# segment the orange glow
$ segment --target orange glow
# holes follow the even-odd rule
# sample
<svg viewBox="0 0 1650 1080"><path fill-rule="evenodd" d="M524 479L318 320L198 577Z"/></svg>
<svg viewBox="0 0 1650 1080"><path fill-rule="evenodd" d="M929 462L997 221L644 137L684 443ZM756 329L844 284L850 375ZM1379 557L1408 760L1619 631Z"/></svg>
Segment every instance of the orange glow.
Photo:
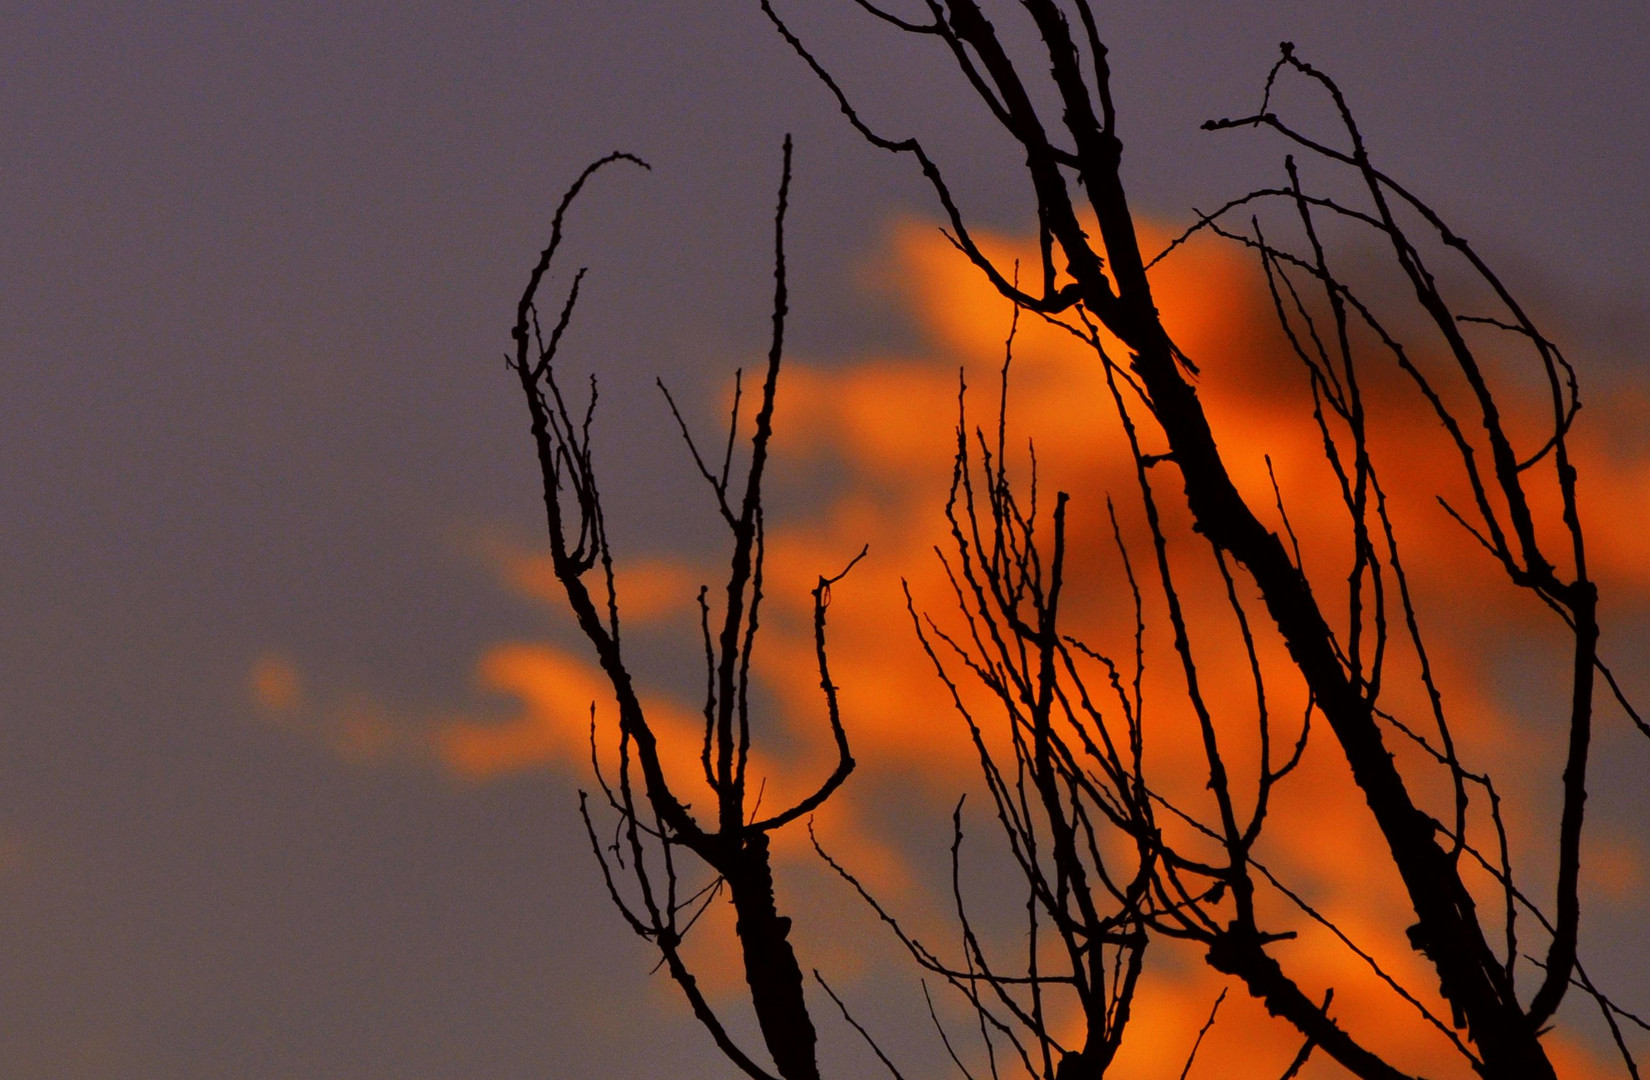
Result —
<svg viewBox="0 0 1650 1080"><path fill-rule="evenodd" d="M850 494L812 519L771 530L769 571L776 603L799 606L813 580L867 540L872 554L838 590L831 614L832 658L857 755L918 779L941 809L978 765L904 614L899 582L906 580L919 608L955 629L951 591L931 548L951 549L941 514L954 449L958 371L968 386L968 423L991 429L1010 311L985 280L931 230L908 226L894 235L896 272L935 357L879 357L852 367L790 367L786 387L791 452L844 460L855 472ZM1455 739L1470 767L1495 771L1519 862L1526 867L1551 840L1546 788L1557 774L1557 732L1529 729L1494 698L1494 660L1483 652L1483 619L1520 635L1546 629L1545 612L1504 582L1490 558L1434 502L1436 494L1471 512L1461 468L1434 413L1394 364L1376 359L1361 376L1375 455ZM1168 260L1153 279L1158 304L1179 346L1203 368L1198 386L1234 478L1252 505L1279 530L1272 475L1330 618L1346 619L1340 583L1350 565L1349 523L1325 461L1302 365L1288 354L1259 277L1230 249L1193 248ZM1129 456L1098 362L1064 330L1022 314L1009 387L1009 454L1024 491L1027 438L1033 440L1045 505L1056 488L1069 491L1066 627L1092 645L1126 654L1133 617L1104 515L1105 496L1116 500L1126 541L1150 594L1149 548ZM1430 966L1407 945L1402 930L1414 918L1379 835L1322 720L1299 770L1276 792L1259 857L1436 1014L1447 1018ZM1302 933L1274 951L1310 994L1336 988L1335 1015L1362 1041L1431 1076L1471 1075L1443 1038L1342 943L1274 894L1267 923ZM1241 777L1258 755L1249 670L1205 547L1187 532L1175 476L1166 466L1153 474L1200 666L1241 807L1253 796ZM1204 764L1158 608L1148 600L1147 741L1155 785L1178 804L1212 821ZM1142 987L1119 1075L1159 1075L1165 1055L1184 1055L1224 980L1191 957L1150 972ZM1281 1071L1300 1044L1298 1035L1265 1017L1237 986L1203 1048L1204 1061ZM1586 508L1642 505L1650 488L1650 454L1628 459L1584 425L1572 443ZM1604 589L1642 595L1650 553L1631 513L1588 514L1592 573ZM1274 711L1274 754L1286 753L1299 730L1301 684L1258 602L1249 606ZM764 644L762 671L794 716L813 712L808 641L777 629ZM1396 645L1383 703L1426 734L1434 730L1413 657ZM1419 799L1448 821L1447 777L1388 732ZM1616 854L1600 846L1597 890L1621 896L1638 880L1636 850L1625 842ZM1548 1038L1569 1076L1598 1074L1600 1064L1558 1033ZM1035 265L1033 247L988 237L1000 265ZM1535 507L1552 525L1560 510L1550 479L1531 473ZM988 723L995 714L981 690L963 683L964 700ZM1511 386L1506 395L1537 430L1540 398L1525 403ZM1134 401L1147 452L1162 449ZM1483 875L1484 911L1498 911L1498 893ZM1547 543L1562 563L1562 535L1549 526ZM878 793L858 788L849 797L873 805Z"/></svg>
<svg viewBox="0 0 1650 1080"><path fill-rule="evenodd" d="M357 691L332 696L310 692L303 674L291 659L279 653L268 653L252 663L246 682L254 705L264 721L322 747L341 760L355 766L377 766L428 759L428 723L402 714L370 695Z"/></svg>
<svg viewBox="0 0 1650 1080"><path fill-rule="evenodd" d="M589 761L589 734L592 708L609 695L598 671L581 659L548 647L520 644L494 647L479 661L478 680L486 691L510 695L520 701L524 710L516 719L500 725L456 721L441 732L438 745L442 761L457 774L472 779L556 763L573 764Z"/></svg>
<svg viewBox="0 0 1650 1080"><path fill-rule="evenodd" d="M290 659L282 655L271 653L260 657L254 664L249 674L249 685L253 700L260 709L277 714L289 713L300 704L302 692L302 684L298 671Z"/></svg>
<svg viewBox="0 0 1650 1080"><path fill-rule="evenodd" d="M750 789L765 780L768 809L802 797L834 764L811 635L809 591L868 542L871 554L834 590L828 623L832 674L860 771L818 815L825 845L932 939L950 939L947 886L923 880L878 808L915 799L938 822L978 775L978 756L914 633L901 588L942 627L957 628L954 596L934 550L952 551L943 512L955 445L960 374L967 387L968 418L991 442L1010 308L932 228L908 224L893 231L888 271L932 347L922 355L878 355L853 364L786 362L775 451L797 473L831 460L847 472L840 496L797 519L768 522L767 613L754 668L785 729L784 755L758 733ZM1471 511L1458 459L1431 408L1393 363L1371 353L1361 376L1375 458L1457 746L1468 767L1496 774L1518 864L1541 866L1550 838L1559 733L1511 715L1496 673L1551 633L1547 613L1505 582L1493 562L1434 501ZM1099 363L1067 330L1025 314L1019 322L1009 394L1008 459L1023 494L1033 441L1044 517L1057 489L1070 493L1065 631L1126 661L1135 617L1105 508L1110 495L1146 598L1146 766L1159 792L1205 822L1214 818L1203 752L1168 638L1132 461ZM1192 245L1153 271L1157 302L1177 343L1202 370L1197 386L1234 480L1264 522L1281 531L1272 476L1330 622L1345 624L1350 525L1312 417L1308 379L1280 333L1259 272L1233 249ZM1404 941L1412 910L1344 759L1320 718L1300 767L1276 792L1257 857L1358 944L1428 1009L1447 1018L1431 968ZM493 646L476 665L479 690L519 705L503 724L462 717L441 723L431 744L442 767L471 782L542 766L588 777L592 707L603 768L611 783L616 736L608 683L586 653L534 642ZM1253 803L1259 748L1250 668L1206 544L1190 532L1172 464L1151 470L1175 572L1241 815ZM1300 932L1272 950L1310 996L1335 988L1333 1015L1361 1041L1431 1078L1471 1075L1443 1038L1339 940L1262 884L1262 926ZM1650 545L1634 523L1650 519L1650 453L1619 434L1650 417L1641 399L1610 402L1617 428L1590 426L1591 405L1572 442L1591 545L1591 571L1605 593L1642 600L1650 590ZM1123 1080L1164 1075L1165 1061L1180 1063L1225 981L1186 946L1154 945L1116 1073ZM850 977L885 978L890 965L832 941L847 895L822 874L800 826L775 837L783 894L811 960ZM1280 1072L1300 1046L1300 1037L1234 984L1192 1076ZM705 728L694 707L644 687L644 706L680 798L711 806L699 758ZM1275 766L1300 732L1304 689L1252 588L1239 576L1270 698ZM620 567L621 614L644 622L691 610L701 575L668 556ZM1590 845L1590 890L1623 904L1643 886L1643 856L1633 840ZM1398 626L1382 705L1431 738L1436 727ZM1422 805L1450 821L1448 777L1394 731L1387 738ZM558 607L562 594L543 558L501 548L493 553L510 587ZM739 989L730 929L708 923L689 944L718 993ZM288 661L266 656L252 673L253 697L271 713L295 709L302 685ZM1602 1066L1561 1030L1547 1038L1566 1077L1602 1076ZM1000 723L998 707L954 665L963 699L987 728ZM1538 430L1540 399L1503 387L1519 429ZM1030 242L984 237L1001 264L1037 264ZM1549 538L1559 510L1548 474L1530 473ZM970 843L991 844L987 811L975 805ZM1131 399L1147 452L1161 451L1143 408ZM1482 910L1499 911L1500 893L1481 875ZM1489 655L1485 627L1506 653ZM896 954L891 937L873 951Z"/></svg>
<svg viewBox="0 0 1650 1080"><path fill-rule="evenodd" d="M1596 835L1589 837L1587 858L1583 865L1583 887L1613 907L1633 910L1643 895L1646 882L1644 855L1639 845L1623 836Z"/></svg>
<svg viewBox="0 0 1650 1080"><path fill-rule="evenodd" d="M631 622L652 622L691 605L695 594L693 572L687 565L670 558L652 558L631 561L617 568L615 573L622 617ZM499 541L483 542L483 552L513 591L558 609L565 602L562 587L556 579L549 555L536 550L530 551Z"/></svg>

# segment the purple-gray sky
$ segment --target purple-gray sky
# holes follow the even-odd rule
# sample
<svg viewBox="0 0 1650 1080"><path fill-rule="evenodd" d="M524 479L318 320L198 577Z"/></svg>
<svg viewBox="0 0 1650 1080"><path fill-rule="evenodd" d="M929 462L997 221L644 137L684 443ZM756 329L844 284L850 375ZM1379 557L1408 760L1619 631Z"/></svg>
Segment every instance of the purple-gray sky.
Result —
<svg viewBox="0 0 1650 1080"><path fill-rule="evenodd" d="M483 536L534 539L537 500L521 405L501 362L513 303L560 191L587 160L618 147L647 156L655 171L606 173L576 210L570 243L591 272L569 349L603 376L604 476L620 497L612 529L626 551L691 547L708 518L650 383L661 374L701 409L766 331L772 197L782 133L795 132L793 339L810 356L845 356L910 332L857 282L892 219L932 211L912 164L863 146L750 2L403 3L13 4L0 20L0 603L0 1073L28 1077L495 1078L725 1075L701 1034L658 1008L638 1031L625 1019L646 997L648 959L607 906L573 812L573 778L556 772L470 785L414 761L364 766L256 715L246 681L259 656L289 655L321 695L369 697L400 715L431 718L469 697L473 660L491 642L550 634L543 610L501 589L479 552ZM1537 296L1595 387L1646 384L1650 13L1627 0L1579 5L1355 2L1104 5L1131 190L1140 209L1177 220L1276 174L1281 147L1260 137L1201 133L1200 121L1249 109L1282 38L1343 82L1377 154ZM890 134L924 133L977 221L1021 226L1016 158L990 137L942 58L838 3L792 2L796 23ZM1643 624L1624 628L1619 654L1643 653Z"/></svg>

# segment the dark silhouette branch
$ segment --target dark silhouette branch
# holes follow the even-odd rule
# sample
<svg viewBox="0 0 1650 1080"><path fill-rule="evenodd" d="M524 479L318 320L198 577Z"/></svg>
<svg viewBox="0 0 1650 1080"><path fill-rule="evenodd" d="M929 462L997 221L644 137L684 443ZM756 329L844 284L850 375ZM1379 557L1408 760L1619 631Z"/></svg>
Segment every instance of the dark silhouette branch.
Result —
<svg viewBox="0 0 1650 1080"><path fill-rule="evenodd" d="M585 273L579 271L548 339L540 332L535 300L562 242L564 214L591 175L611 161L643 162L627 154L613 154L588 166L564 196L553 219L551 240L534 266L517 308L513 366L528 404L541 473L553 570L619 705L618 772L613 785L603 775L592 726L592 761L598 782L617 819L615 843L604 851L584 801L580 809L610 897L632 930L650 941L718 1048L749 1077L773 1080L737 1043L703 994L680 952L680 942L724 888L736 914L735 932L759 1029L781 1080L817 1080L816 1036L790 934L791 922L776 906L768 835L818 808L842 785L854 766L827 662L824 622L830 587L848 572L821 579L814 592L816 653L838 764L820 788L794 806L758 819L761 798L747 799L751 663L763 594L763 492L788 308L784 237L793 149L787 136L775 219L774 292L771 340L742 490L736 499L729 494L743 380L737 378L727 446L718 472L703 458L675 401L659 383L696 468L709 485L734 540L719 627L714 634L707 588L698 593L706 670L705 733L700 766L717 803L713 826L695 819L667 773L622 650L619 601L591 447L595 384L583 415L576 420L558 381L556 357ZM712 884L681 897L677 851L684 848L713 871ZM635 898L627 898L613 872L615 865L627 873ZM603 585L594 593L585 576L599 565Z"/></svg>
<svg viewBox="0 0 1650 1080"><path fill-rule="evenodd" d="M986 1072L1021 1071L1044 1080L1100 1080L1121 1048L1152 937L1186 942L1302 1036L1286 1080L1319 1050L1361 1080L1407 1080L1409 1070L1371 1048L1357 1018L1331 1017L1332 992L1306 991L1270 947L1321 925L1488 1080L1552 1080L1544 1035L1571 985L1594 999L1631 1075L1639 1075L1619 1022L1645 1025L1594 987L1577 955L1589 755L1600 683L1646 735L1650 730L1600 656L1599 589L1589 575L1571 440L1581 401L1575 369L1484 260L1425 202L1376 166L1340 86L1285 45L1266 77L1258 112L1205 124L1210 131L1265 129L1345 183L1331 195L1309 190L1293 154L1283 159L1284 182L1252 189L1198 218L1150 261L1143 256L1126 190L1107 50L1090 0L1026 0L1005 7L1031 35L1031 48L981 0L922 0L925 21L852 0L879 25L943 48L985 116L1013 141L1034 208L1037 263L1029 284L982 251L941 170L918 139L882 136L768 0L759 7L868 144L914 161L937 198L949 240L1011 305L994 428L969 427L960 384L945 543L935 549L955 613L935 619L904 595L913 630L968 735L1015 882L991 898L1024 907L1020 950L1007 960L962 884L963 803L952 814L951 895L961 953L931 951L815 840L818 855L875 912L922 971L946 980L973 1015ZM583 405L563 393L556 360L586 277L576 272L546 334L537 302L561 246L565 213L591 176L626 153L594 161L564 194L517 306L510 357L529 408L554 572L618 707L617 771L603 771L592 730L592 768L616 823L605 847L581 795L581 813L610 898L632 930L649 941L719 1049L748 1077L773 1079L730 1035L681 955L682 940L725 889L757 1024L779 1080L818 1080L817 1037L790 931L776 901L770 838L832 799L855 767L825 644L830 592L866 553L812 589L813 650L836 762L809 795L763 816L761 783L750 796L751 669L764 604L764 492L789 304L784 233L792 175L788 137L775 217L773 325L741 483L734 480L745 386L737 373L722 460L702 452L672 394L658 385L732 542L725 586L698 594L706 682L698 766L716 806L697 817L666 770L622 647L619 598L590 438L597 388ZM1501 792L1456 740L1380 463L1372 364L1394 371L1445 432L1439 469L1457 473L1470 495L1442 509L1484 548L1488 569L1556 615L1570 650L1552 915L1537 908L1516 881ZM1253 252L1282 339L1300 370L1345 556L1304 555L1270 457L1271 506L1251 504L1206 409L1199 370L1176 344L1154 300L1151 269L1204 233ZM1096 413L1115 415L1132 461L1150 571L1139 577L1110 495L1105 500L1134 618L1128 647L1093 646L1066 631L1078 570L1067 520L1086 491L1039 499L1036 445L1010 453L1009 375L1021 311L1031 311L1084 343L1107 386ZM1404 939L1431 966L1447 1019L1256 856L1281 793L1304 760L1315 728L1339 748L1414 915ZM1177 806L1147 768L1147 611L1163 622L1203 788ZM1390 316L1347 283L1335 237L1374 234L1408 311ZM1541 432L1515 438L1493 348L1529 356L1545 385ZM1300 79L1331 103L1338 132L1327 138L1301 131L1272 108L1279 79ZM1205 663L1222 651L1246 668L1242 693L1225 693ZM1447 264L1465 267L1490 311L1461 312ZM818 971L814 979L893 1077L901 1074ZM929 1012L952 1063L973 1079L929 999ZM1225 997L1224 990L1186 1056L1187 1075ZM1518 991L1521 955L1541 972L1533 994ZM1494 882L1497 910L1480 911L1473 889ZM1416 704L1392 705L1394 682L1409 682ZM1272 641L1288 656L1282 680L1267 659ZM1548 939L1538 960L1527 913ZM1075 1011L1081 1028L1054 1027Z"/></svg>

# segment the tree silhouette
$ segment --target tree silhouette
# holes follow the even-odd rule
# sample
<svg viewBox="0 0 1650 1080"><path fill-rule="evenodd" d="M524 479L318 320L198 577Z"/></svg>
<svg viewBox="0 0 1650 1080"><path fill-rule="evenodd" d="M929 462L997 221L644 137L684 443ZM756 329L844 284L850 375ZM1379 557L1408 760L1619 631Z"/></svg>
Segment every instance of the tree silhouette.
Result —
<svg viewBox="0 0 1650 1080"><path fill-rule="evenodd" d="M881 23L944 47L991 119L1019 145L1035 206L1040 262L1030 280L988 256L921 141L882 136L767 0L760 7L869 144L913 159L934 190L954 245L1024 317L1052 321L1081 341L1104 374L1109 400L1093 402L1125 431L1150 544L1139 575L1115 512L1111 516L1137 628L1122 661L1065 631L1061 603L1067 578L1066 491L1039 517L1035 472L1011 465L1007 437L1014 331L1005 354L994 435L972 428L960 408L943 562L961 622L930 619L906 592L913 628L969 731L1026 907L1025 955L1004 966L975 934L954 868L963 957L951 961L918 942L845 864L819 853L888 925L921 968L954 986L976 1015L991 1065L1062 1080L1103 1076L1123 1042L1152 941L1181 938L1301 1035L1290 1076L1316 1051L1365 1080L1396 1080L1432 1063L1391 1061L1354 1018L1333 1015L1333 992L1310 993L1271 948L1311 922L1327 927L1483 1077L1505 1080L1556 1076L1543 1036L1572 985L1595 998L1633 1077L1638 1074L1618 1021L1636 1021L1595 987L1577 958L1588 756L1597 699L1608 694L1648 733L1599 655L1598 589L1589 573L1570 437L1580 400L1574 370L1489 265L1424 202L1374 163L1338 85L1284 44L1255 113L1208 123L1210 131L1271 128L1332 185L1314 190L1291 155L1281 185L1250 191L1201 218L1155 259L1143 252L1119 171L1123 151L1098 21L1087 0L1021 0L1039 51L1018 58L976 0L925 0L921 21L854 0ZM814 654L838 764L810 796L765 818L748 790L750 661L763 594L763 488L787 313L784 230L791 161L787 139L776 221L774 328L741 487L734 476L742 391L737 389L721 463L703 456L673 401L670 407L733 541L725 597L699 596L706 675L702 779L715 796L714 822L697 817L662 762L621 645L619 605L589 438L595 393L578 416L557 381L556 352L579 293L576 275L552 330L540 332L536 299L561 242L563 215L592 172L632 156L616 153L591 165L567 192L517 309L512 361L531 413L555 572L618 704L619 773L597 778L618 828L608 849L587 807L584 821L613 900L635 932L649 940L720 1049L749 1077L770 1076L759 1055L738 1046L681 955L682 935L726 888L751 1001L773 1069L786 1080L817 1078L816 1029L799 963L774 897L769 835L804 819L835 793L854 767L826 653L826 615L835 574L813 589ZM1461 758L1433 668L1374 445L1364 386L1376 364L1400 370L1446 434L1472 502L1442 507L1483 550L1482 565L1548 609L1570 641L1567 735L1551 903L1517 883L1494 778ZM1344 575L1310 574L1275 480L1271 507L1243 495L1201 395L1199 362L1178 347L1153 298L1151 268L1196 233L1217 234L1251 252L1312 397L1312 419L1343 510L1352 565ZM1302 761L1316 716L1340 750L1414 912L1405 943L1432 968L1437 995L1407 987L1256 856L1273 795ZM1165 619L1187 706L1196 721L1208 798L1194 807L1173 799L1148 764L1142 683L1147 619ZM1169 553L1192 538L1215 569L1252 678L1245 706L1261 749L1251 775L1238 777L1222 714L1238 712L1198 664L1220 636L1185 604L1185 574ZM1334 241L1352 229L1379 239L1408 303L1396 319L1342 275ZM1495 387L1510 341L1544 385L1548 414L1538 438L1515 431ZM1329 138L1305 132L1272 110L1278 80L1297 79L1327 96L1341 127ZM1051 1021L1051 996L1072 1000L1084 1024L1078 1042ZM1421 717L1384 704L1412 674L1428 707ZM1299 732L1278 734L1278 700L1300 695ZM1276 634L1291 670L1269 672L1259 638ZM1516 934L1521 911L1541 927L1540 954ZM1263 893L1292 903L1293 922L1259 900ZM1175 537L1171 506L1186 513L1192 537ZM822 978L819 986L867 1040L845 1004ZM964 683L986 691L987 714ZM959 810L952 866L964 835Z"/></svg>

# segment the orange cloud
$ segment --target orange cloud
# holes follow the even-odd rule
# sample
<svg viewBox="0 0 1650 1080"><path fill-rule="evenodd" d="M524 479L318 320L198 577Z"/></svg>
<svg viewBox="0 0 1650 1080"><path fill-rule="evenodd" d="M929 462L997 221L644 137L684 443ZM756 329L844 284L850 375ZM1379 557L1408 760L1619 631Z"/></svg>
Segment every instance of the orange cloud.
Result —
<svg viewBox="0 0 1650 1080"><path fill-rule="evenodd" d="M673 613L690 608L697 592L694 568L668 553L629 561L615 568L615 579L623 617L630 622L655 622ZM556 578L549 554L537 549L528 550L502 539L487 536L479 544L484 558L512 591L559 611L565 604L565 594Z"/></svg>
<svg viewBox="0 0 1650 1080"><path fill-rule="evenodd" d="M951 550L943 509L952 469L960 376L968 387L968 423L992 427L1010 311L988 284L929 227L896 229L886 260L929 347L919 353L785 368L775 450L795 473L832 461L846 474L839 496L768 528L767 604L754 667L778 719L759 731L752 771L767 780L767 807L801 796L829 772L833 759L811 639L809 590L868 542L871 554L833 591L829 628L832 671L860 771L820 813L819 830L834 854L901 907L929 941L951 933L946 882L931 891L907 851L912 821L891 821L886 806L918 807L940 821L977 776L978 756L913 631L902 590L943 626L959 627L951 587L933 549ZM1497 775L1518 865L1537 864L1550 839L1557 732L1513 714L1498 694L1496 665L1543 645L1545 611L1502 580L1491 560L1435 502L1440 494L1464 512L1471 504L1456 455L1434 413L1396 365L1374 361L1361 375L1374 455L1424 625L1429 657L1463 760ZM1144 720L1152 783L1177 806L1212 821L1206 764L1153 584L1135 470L1100 364L1067 330L1024 314L1014 346L1006 449L1023 492L1033 443L1045 516L1055 490L1070 492L1065 629L1096 648L1131 655L1134 614L1105 508L1108 495L1148 596ZM1158 304L1178 344L1202 369L1197 385L1236 483L1263 519L1281 531L1272 478L1329 619L1346 623L1350 525L1314 423L1308 380L1278 330L1262 280L1235 249L1192 245L1153 272ZM1321 721L1299 768L1276 792L1258 857L1436 1015L1446 1016L1431 969L1404 941L1410 906L1340 751ZM478 692L514 703L507 721L446 715L423 746L444 769L471 782L543 766L587 775L592 708L609 777L615 737L607 681L586 654L538 642L494 645L477 661ZM1190 532L1171 463L1151 470L1206 692L1242 812L1253 800L1260 749L1248 660L1206 544ZM1627 394L1584 416L1572 444L1591 543L1591 569L1606 592L1638 605L1650 598L1650 545L1634 524L1650 518L1650 453L1635 438L1650 409ZM1443 1037L1336 936L1263 886L1263 925L1300 934L1273 951L1312 996L1335 989L1334 1015L1363 1041L1431 1078L1471 1074ZM1155 944L1116 1075L1146 1078L1183 1059L1224 980L1187 946ZM775 839L799 938L826 970L882 979L889 968L865 950L835 943L846 916L798 827ZM1283 1071L1300 1039L1234 985L1191 1075ZM647 623L689 610L701 575L669 554L618 568L623 615ZM1306 697L1284 647L1240 577L1269 691L1275 765L1295 742ZM699 759L704 722L692 706L654 691L643 702L681 796L708 806ZM1436 739L1415 655L1395 637L1382 704L1417 730ZM1625 838L1595 845L1590 889L1625 903L1643 881L1640 848ZM271 715L303 711L303 683L289 661L266 656L251 673L252 696ZM1397 732L1388 741L1424 805L1450 821L1449 778ZM560 591L543 558L497 546L491 553L509 587L558 607ZM699 928L692 955L723 992L740 986L725 925ZM1564 1030L1548 1039L1567 1077L1600 1075L1602 1066ZM1504 390L1516 430L1538 432L1541 400L1509 378ZM986 237L992 252L1035 266L1032 243ZM995 708L982 688L958 679L965 702L989 725ZM1550 529L1560 509L1535 469L1536 507ZM367 722L354 744L329 727L334 745L380 746L383 728ZM1482 911L1500 910L1493 880L1477 879ZM990 844L983 809L969 843ZM1011 953L1024 943L1007 931L993 942ZM1488 823L1478 814L1471 824L1483 844ZM1163 450L1143 423L1147 451ZM1507 654L1488 655L1486 634Z"/></svg>
<svg viewBox="0 0 1650 1080"><path fill-rule="evenodd" d="M850 467L849 495L806 520L771 529L769 574L775 603L798 605L764 644L762 671L792 715L805 715L811 649L803 634L800 602L815 576L867 540L873 553L837 591L831 614L832 660L857 756L914 778L938 799L951 794L978 766L903 612L902 579L923 608L954 626L952 592L931 549L951 549L941 512L954 448L959 370L969 389L969 424L990 424L1010 311L974 269L930 230L908 227L895 233L892 261L935 355L873 358L859 365L791 366L784 379L788 405L780 446L804 457L828 456ZM1485 619L1505 650L1542 648L1543 609L1510 585L1435 500L1439 494L1470 513L1470 497L1445 429L1395 364L1362 375L1375 457L1424 625L1431 664L1467 766L1496 772L1518 864L1528 866L1550 841L1550 788L1561 750L1556 731L1529 727L1494 696L1495 660L1484 652ZM1303 368L1287 351L1258 278L1233 250L1195 248L1164 264L1154 280L1159 306L1178 343L1204 370L1198 386L1239 489L1277 529L1273 476L1328 615L1346 621L1343 578L1351 566L1350 523L1324 456ZM1045 505L1055 489L1069 490L1067 628L1092 644L1126 653L1133 619L1104 514L1107 494L1115 498L1138 573L1149 551L1129 455L1097 362L1066 330L1023 315L1014 349L1008 448L1024 472L1032 439ZM1414 918L1381 839L1334 743L1321 727L1299 769L1275 795L1260 857L1434 1013L1448 1018L1429 966L1407 946L1402 929ZM1336 1014L1363 1040L1428 1075L1469 1075L1465 1061L1347 946L1274 894L1269 925L1298 929L1300 941L1276 949L1310 993L1336 988ZM1189 533L1170 466L1153 473L1170 535L1171 559L1197 640L1200 680L1212 702L1229 768L1252 777L1258 752L1247 661L1206 547ZM1620 509L1650 499L1650 458L1583 426L1572 441L1593 548L1590 568L1605 590L1642 598L1650 545ZM1205 764L1158 610L1147 638L1148 750L1155 784L1175 802L1212 821ZM1144 985L1122 1076L1162 1071L1161 1047L1188 1047L1222 979L1193 961L1157 971ZM1249 1017L1259 1006L1230 1000L1204 1051L1210 1060L1284 1066L1299 1044L1288 1028ZM1249 605L1275 714L1274 754L1286 753L1297 732L1304 691L1261 607ZM1414 655L1395 640L1383 704L1437 742ZM1448 777L1395 731L1387 734L1421 801L1449 821ZM1525 431L1539 431L1540 401L1509 380L1504 392ZM1569 1075L1593 1075L1599 1063L1561 1034L1550 1038ZM1635 862L1604 851L1596 871L1601 892L1633 878ZM1535 506L1553 536L1559 509L1550 481L1531 471ZM1034 265L1035 248L996 237L995 252ZM1476 882L1485 912L1499 910L1499 891L1486 874ZM963 687L971 708L993 715L978 687ZM1487 819L1471 818L1479 842L1493 849ZM879 792L861 787L850 798L870 805Z"/></svg>
<svg viewBox="0 0 1650 1080"><path fill-rule="evenodd" d="M610 696L599 672L588 662L547 646L519 644L493 647L478 663L478 678L484 690L517 698L522 709L515 719L501 724L459 720L443 728L437 746L442 762L460 776L475 779L558 763L569 764L589 760L589 730L597 703Z"/></svg>
<svg viewBox="0 0 1650 1080"><path fill-rule="evenodd" d="M427 761L431 720L411 716L360 690L334 694L314 694L294 661L284 654L272 652L256 658L247 671L247 690L256 713L262 720L322 747L340 759L353 765L372 766Z"/></svg>
<svg viewBox="0 0 1650 1080"><path fill-rule="evenodd" d="M302 694L302 682L295 664L285 655L270 653L256 659L249 673L249 687L254 702L260 709L273 714L287 714L300 705Z"/></svg>

